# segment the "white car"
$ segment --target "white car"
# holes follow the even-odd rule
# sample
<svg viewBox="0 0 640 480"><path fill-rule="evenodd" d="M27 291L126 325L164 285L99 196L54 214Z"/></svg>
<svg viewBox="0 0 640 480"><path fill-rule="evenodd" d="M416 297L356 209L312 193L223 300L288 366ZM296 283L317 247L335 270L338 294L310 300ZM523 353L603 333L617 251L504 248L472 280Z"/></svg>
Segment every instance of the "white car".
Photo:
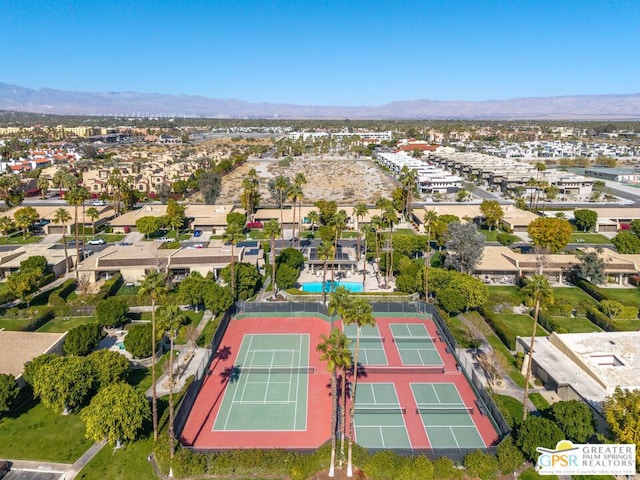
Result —
<svg viewBox="0 0 640 480"><path fill-rule="evenodd" d="M107 203L103 200L94 200L90 202L90 205L95 206L105 206L106 204Z"/></svg>
<svg viewBox="0 0 640 480"><path fill-rule="evenodd" d="M106 241L102 238L94 238L96 239L89 240L87 243L90 245L102 245L106 243Z"/></svg>

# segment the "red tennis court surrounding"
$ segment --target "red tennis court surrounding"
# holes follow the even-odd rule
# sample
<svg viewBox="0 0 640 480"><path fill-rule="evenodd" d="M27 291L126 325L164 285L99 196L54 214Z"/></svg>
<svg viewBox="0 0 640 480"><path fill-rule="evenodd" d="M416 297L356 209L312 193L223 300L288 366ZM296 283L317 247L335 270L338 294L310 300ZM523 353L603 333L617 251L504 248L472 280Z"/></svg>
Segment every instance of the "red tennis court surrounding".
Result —
<svg viewBox="0 0 640 480"><path fill-rule="evenodd" d="M221 354L213 358L180 436L182 442L197 449L270 448L315 449L331 438L331 418L330 375L316 350L321 334L330 334L330 321L314 316L288 317L250 317L231 319L218 350ZM500 436L483 408L478 408L477 397L446 344L439 336L435 323L418 315L395 318L395 316L376 317L377 327L365 330L360 359L355 420L357 443L367 448L391 448L414 451L437 449L474 449L496 445ZM353 339L355 329L345 328L347 335ZM339 321L334 326L343 327Z"/></svg>

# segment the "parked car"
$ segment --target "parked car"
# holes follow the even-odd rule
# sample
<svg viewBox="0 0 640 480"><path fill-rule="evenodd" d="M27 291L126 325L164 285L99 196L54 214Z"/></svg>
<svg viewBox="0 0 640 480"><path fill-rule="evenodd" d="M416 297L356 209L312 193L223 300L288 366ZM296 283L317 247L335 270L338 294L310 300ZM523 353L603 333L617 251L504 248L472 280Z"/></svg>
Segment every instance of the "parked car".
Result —
<svg viewBox="0 0 640 480"><path fill-rule="evenodd" d="M103 245L107 242L102 238L96 238L89 240L87 243L90 245Z"/></svg>
<svg viewBox="0 0 640 480"><path fill-rule="evenodd" d="M119 246L130 246L133 244L130 242L120 242L115 245Z"/></svg>
<svg viewBox="0 0 640 480"><path fill-rule="evenodd" d="M76 246L76 240L74 239L67 241L67 246ZM82 240L78 240L78 244L81 246L83 245L83 241Z"/></svg>
<svg viewBox="0 0 640 480"><path fill-rule="evenodd" d="M170 242L171 240L166 237L162 236L164 237L159 237L155 239L154 240L154 241L159 242Z"/></svg>
<svg viewBox="0 0 640 480"><path fill-rule="evenodd" d="M106 205L106 201L102 200L92 200L90 203L90 205L95 206L104 206Z"/></svg>
<svg viewBox="0 0 640 480"><path fill-rule="evenodd" d="M33 226L40 227L46 226L47 224L51 223L51 221L46 219L39 219L39 220L33 223Z"/></svg>
<svg viewBox="0 0 640 480"><path fill-rule="evenodd" d="M200 230L194 230L193 236L196 237L200 237L202 235L202 231Z"/></svg>

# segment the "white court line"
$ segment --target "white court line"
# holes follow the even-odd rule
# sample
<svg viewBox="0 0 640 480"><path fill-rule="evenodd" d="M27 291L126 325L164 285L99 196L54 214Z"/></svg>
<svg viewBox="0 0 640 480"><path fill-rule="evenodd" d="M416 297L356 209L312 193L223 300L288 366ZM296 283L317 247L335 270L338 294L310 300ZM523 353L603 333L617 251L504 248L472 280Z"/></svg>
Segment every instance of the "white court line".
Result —
<svg viewBox="0 0 640 480"><path fill-rule="evenodd" d="M227 430L226 429L233 407L233 405L236 401L236 396L240 388L236 388L233 395L231 402L228 408L227 415L224 423L223 430ZM249 335L249 343L243 361L246 362L250 350L251 344L253 340L253 335ZM224 404L224 397L222 402L221 405ZM225 387L225 397L227 390ZM244 344L244 337L243 342ZM215 427L215 421L214 424ZM243 392L244 394L244 389Z"/></svg>

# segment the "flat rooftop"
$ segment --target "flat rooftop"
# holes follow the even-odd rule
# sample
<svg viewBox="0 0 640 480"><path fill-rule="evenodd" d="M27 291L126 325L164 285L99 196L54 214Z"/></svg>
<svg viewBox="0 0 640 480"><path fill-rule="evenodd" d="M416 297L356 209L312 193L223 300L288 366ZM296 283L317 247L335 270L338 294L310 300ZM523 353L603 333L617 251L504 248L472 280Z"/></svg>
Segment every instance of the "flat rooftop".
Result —
<svg viewBox="0 0 640 480"><path fill-rule="evenodd" d="M46 333L32 332L0 331L0 373L5 374L11 374L17 378L22 374L25 364L34 358L49 351L67 333Z"/></svg>

